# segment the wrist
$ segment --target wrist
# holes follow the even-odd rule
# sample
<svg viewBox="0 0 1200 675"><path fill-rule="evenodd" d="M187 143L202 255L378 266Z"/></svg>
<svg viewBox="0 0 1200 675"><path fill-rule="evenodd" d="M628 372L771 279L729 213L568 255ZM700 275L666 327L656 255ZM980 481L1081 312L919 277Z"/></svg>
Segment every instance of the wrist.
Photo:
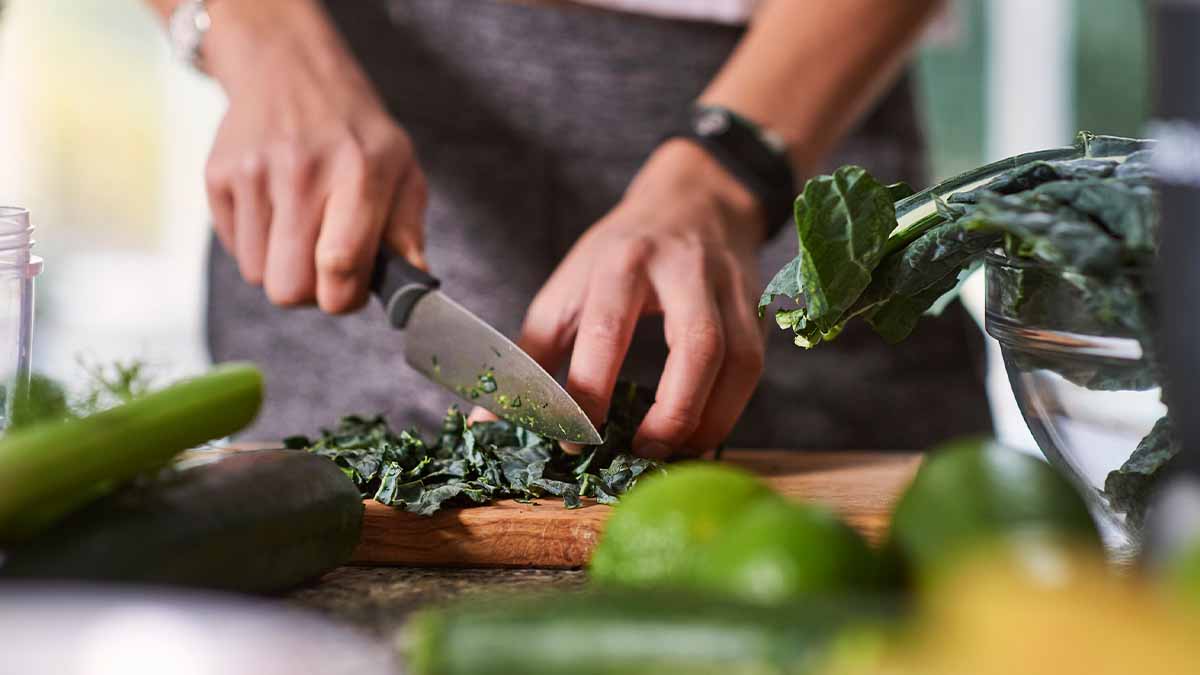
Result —
<svg viewBox="0 0 1200 675"><path fill-rule="evenodd" d="M315 0L209 0L208 9L211 26L200 49L205 70L227 90L236 87L241 76L254 69L249 66L259 66L276 60L295 61L298 53L312 55L305 59L320 64L330 48L340 46L340 38Z"/></svg>
<svg viewBox="0 0 1200 675"><path fill-rule="evenodd" d="M647 163L647 167L660 167L672 175L677 189L685 192L691 197L698 198L714 209L731 239L747 242L756 246L765 240L768 230L765 211L755 195L702 147L684 138L673 138L667 140L657 148Z"/></svg>

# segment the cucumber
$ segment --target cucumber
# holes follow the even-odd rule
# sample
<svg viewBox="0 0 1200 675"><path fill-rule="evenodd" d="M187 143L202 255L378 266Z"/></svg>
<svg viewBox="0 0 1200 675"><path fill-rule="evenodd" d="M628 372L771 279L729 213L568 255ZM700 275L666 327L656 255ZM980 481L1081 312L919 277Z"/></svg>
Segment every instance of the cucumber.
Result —
<svg viewBox="0 0 1200 675"><path fill-rule="evenodd" d="M262 375L252 364L230 364L106 411L83 418L44 424L13 431L0 441L0 542L12 542L29 537L86 503L143 473L164 466L175 454L211 440L228 436L249 424L257 414L263 395Z"/></svg>
<svg viewBox="0 0 1200 675"><path fill-rule="evenodd" d="M133 484L76 513L41 535L0 554L0 578L41 578L172 584L245 592L274 592L294 586L347 561L359 540L363 511L361 496L355 485L332 461L302 451L268 450L230 454L219 460L182 470L168 470L155 479Z"/></svg>
<svg viewBox="0 0 1200 675"><path fill-rule="evenodd" d="M849 644L869 644L887 628L897 615L897 608L878 600L814 597L796 605L767 607L658 592L593 592L484 600L472 599L463 604L416 615L406 629L406 644L410 665L416 675L481 675L519 673L527 675L609 675L639 673L694 675L740 673L769 674L779 673L798 674L815 672Z"/></svg>

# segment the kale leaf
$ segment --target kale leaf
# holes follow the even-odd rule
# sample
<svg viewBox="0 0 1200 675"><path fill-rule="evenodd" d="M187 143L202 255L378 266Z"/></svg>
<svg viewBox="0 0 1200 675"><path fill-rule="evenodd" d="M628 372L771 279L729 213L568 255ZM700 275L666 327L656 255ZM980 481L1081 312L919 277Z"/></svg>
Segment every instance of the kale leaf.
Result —
<svg viewBox="0 0 1200 675"><path fill-rule="evenodd" d="M779 294L794 298L804 307L802 312L789 314L777 320L795 330L797 344L808 347L832 336L840 327L844 315L871 282L873 272L882 258L888 236L895 226L893 195L908 193L905 187L887 187L875 180L864 168L848 165L831 174L810 180L795 205L795 218L801 244L799 256L773 280L760 304L760 312Z"/></svg>
<svg viewBox="0 0 1200 675"><path fill-rule="evenodd" d="M1164 416L1157 422L1149 433L1139 444L1129 459L1118 469L1109 473L1105 480L1104 493L1113 509L1126 514L1127 523L1135 528L1141 525L1150 496L1162 469L1178 454L1180 447L1173 437L1169 418Z"/></svg>
<svg viewBox="0 0 1200 675"><path fill-rule="evenodd" d="M852 166L810 181L795 203L800 254L775 276L760 300L760 314L781 297L796 303L775 311L779 327L793 331L798 346L810 348L835 338L849 320L859 317L890 343L906 339L925 313L937 313L953 298L961 282L992 251L1004 256L1007 263L990 271L989 310L1022 324L1061 332L1137 339L1144 355L1139 361L1090 359L1009 349L1010 367L1053 371L1080 387L1103 391L1148 391L1161 383L1152 337L1154 305L1146 270L1152 265L1158 245L1158 220L1151 155L1153 142L1082 133L1074 147L1036 152L981 167L911 196L904 188L885 188L861 168ZM1178 450L1164 417L1138 446L1126 463L1107 477L1105 491L1111 504L1137 526L1158 472Z"/></svg>
<svg viewBox="0 0 1200 675"><path fill-rule="evenodd" d="M548 496L560 497L567 508L580 507L584 497L611 504L635 485L640 477L659 468L655 462L628 454L635 430L652 403L652 393L624 382L617 386L602 444L585 450L581 455L568 455L559 448L558 443L505 420L468 425L465 415L453 408L447 413L436 441L428 444L417 431L404 430L396 433L382 416L347 416L315 440L300 436L284 439L285 447L303 449L334 461L357 485L365 497L428 517L447 505L480 504L507 497L527 502Z"/></svg>
<svg viewBox="0 0 1200 675"><path fill-rule="evenodd" d="M1089 284L1087 310L1110 325L1124 323L1127 330L1142 331L1146 325L1142 312L1129 309L1144 297L1137 289L1121 288L1117 278L1144 265L1154 256L1157 224L1148 154L1153 142L1082 133L1075 147L1037 152L982 167L911 196L903 188L885 187L860 167L851 166L809 181L795 205L800 254L775 276L760 299L760 314L779 298L789 298L797 307L778 309L775 319L781 328L794 331L796 345L807 348L835 338L850 319L861 317L889 342L907 338L923 314L944 308L965 276L991 249L1003 247L1011 256L1035 259L1076 277L1078 285ZM1100 291L1097 279L1113 290Z"/></svg>

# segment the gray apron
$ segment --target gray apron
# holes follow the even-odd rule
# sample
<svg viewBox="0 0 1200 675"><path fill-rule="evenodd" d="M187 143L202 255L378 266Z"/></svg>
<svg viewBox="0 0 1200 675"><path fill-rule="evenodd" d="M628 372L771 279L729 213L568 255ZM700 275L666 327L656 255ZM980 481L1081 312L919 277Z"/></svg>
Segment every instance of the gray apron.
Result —
<svg viewBox="0 0 1200 675"><path fill-rule="evenodd" d="M447 293L512 337L516 335L530 301L576 239L616 203L645 158L711 79L741 37L743 29L568 6L528 6L489 0L327 0L332 15L394 115L411 134L430 182L431 201L427 216L427 257ZM818 350L802 351L771 325L765 377L729 443L743 447L919 449L950 435L986 431L989 422L977 358L979 337L957 307L941 318L926 320L908 342L891 347L858 324ZM268 400L248 438L273 440L294 433L312 433L349 413L385 413L393 423L433 431L453 398L414 374L403 362L398 335L388 329L376 303L350 317L328 317L313 309L279 309L268 304L261 290L243 283L231 258L215 244L211 253L207 329L213 359L248 359L259 363L267 374ZM830 160L829 164L862 163L883 179L924 184L922 140L907 79L895 87ZM627 376L652 386L658 379L666 352L659 320L646 320L639 328L625 368ZM795 233L789 228L762 252L763 280L795 255Z"/></svg>

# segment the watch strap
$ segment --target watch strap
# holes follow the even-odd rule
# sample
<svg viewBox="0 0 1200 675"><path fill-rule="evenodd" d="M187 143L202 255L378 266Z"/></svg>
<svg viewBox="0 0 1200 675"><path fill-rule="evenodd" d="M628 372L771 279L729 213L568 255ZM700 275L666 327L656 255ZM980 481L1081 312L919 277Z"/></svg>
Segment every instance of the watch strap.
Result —
<svg viewBox="0 0 1200 675"><path fill-rule="evenodd" d="M776 134L724 107L708 105L695 105L690 113L688 123L665 138L684 138L698 144L755 196L764 212L767 228L767 239L774 238L793 218L796 193L794 175L787 154L786 146Z"/></svg>

